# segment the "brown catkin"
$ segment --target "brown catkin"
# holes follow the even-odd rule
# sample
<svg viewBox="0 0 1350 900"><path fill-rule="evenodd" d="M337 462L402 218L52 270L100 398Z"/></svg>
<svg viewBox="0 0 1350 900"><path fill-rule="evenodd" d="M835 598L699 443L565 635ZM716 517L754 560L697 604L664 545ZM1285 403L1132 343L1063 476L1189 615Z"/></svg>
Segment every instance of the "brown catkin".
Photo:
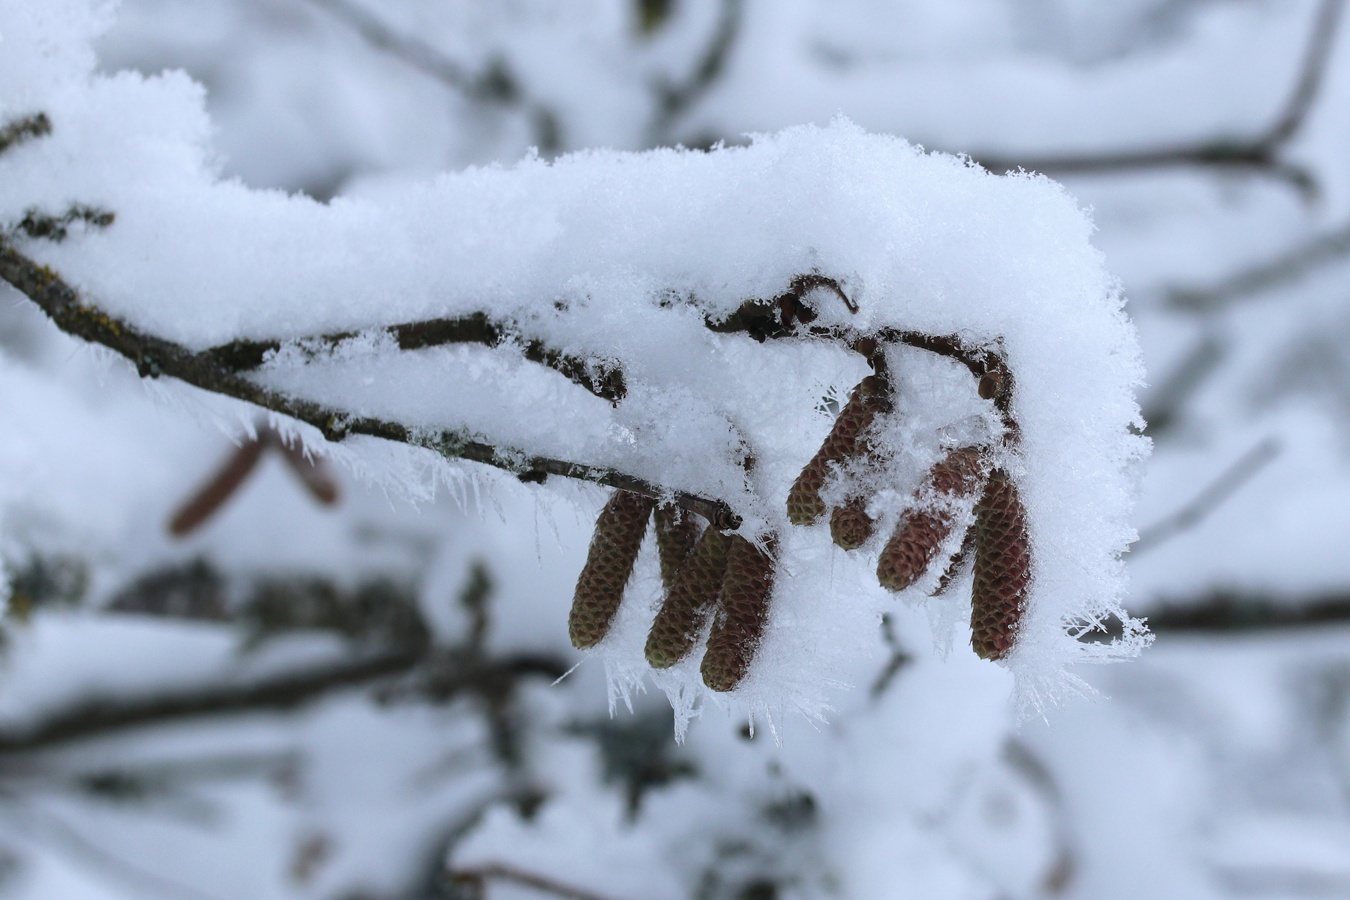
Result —
<svg viewBox="0 0 1350 900"><path fill-rule="evenodd" d="M861 546L869 540L874 531L875 521L866 513L865 502L862 498L853 498L841 506L833 510L830 519L830 529L832 538L835 544L847 551L853 550Z"/></svg>
<svg viewBox="0 0 1350 900"><path fill-rule="evenodd" d="M793 524L802 525L814 523L825 514L827 507L820 494L832 467L843 463L866 450L860 443L860 437L884 406L882 381L875 376L867 376L855 388L818 452L803 469L789 491L787 501L788 517Z"/></svg>
<svg viewBox="0 0 1350 900"><path fill-rule="evenodd" d="M877 573L879 583L889 591L903 591L918 581L928 569L953 526L953 516L949 511L921 509L904 514L879 557ZM929 471L927 483L935 493L944 497L959 498L972 495L979 489L984 469L980 452L973 448L963 448L951 452Z"/></svg>
<svg viewBox="0 0 1350 900"><path fill-rule="evenodd" d="M722 587L731 537L710 526L702 534L689 557L676 576L654 621L647 639L645 653L648 663L655 668L667 668L682 660L691 650L706 621L708 614L716 604Z"/></svg>
<svg viewBox="0 0 1350 900"><path fill-rule="evenodd" d="M669 592L676 577L688 558L700 534L700 528L695 515L677 506L663 506L656 509L654 517L659 561L663 586Z"/></svg>
<svg viewBox="0 0 1350 900"><path fill-rule="evenodd" d="M997 660L1006 657L1015 643L1031 580L1031 557L1025 510L1015 483L1003 469L994 470L976 508L974 564L974 585L972 597L972 645L977 655L984 659Z"/></svg>
<svg viewBox="0 0 1350 900"><path fill-rule="evenodd" d="M701 668L704 683L714 691L725 692L734 689L746 675L760 641L767 618L773 582L772 540L764 550L739 535L733 535L729 549L719 608L708 640Z"/></svg>
<svg viewBox="0 0 1350 900"><path fill-rule="evenodd" d="M616 490L599 514L586 561L577 583L569 620L569 633L573 645L579 649L591 648L605 637L620 604L626 584L631 574L654 504L652 499L622 490Z"/></svg>

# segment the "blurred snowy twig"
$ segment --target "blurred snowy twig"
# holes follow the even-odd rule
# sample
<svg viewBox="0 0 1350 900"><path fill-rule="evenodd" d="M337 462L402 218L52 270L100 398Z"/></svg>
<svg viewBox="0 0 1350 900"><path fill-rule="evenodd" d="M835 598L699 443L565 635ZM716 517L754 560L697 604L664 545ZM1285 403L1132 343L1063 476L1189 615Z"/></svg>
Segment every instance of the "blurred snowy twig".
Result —
<svg viewBox="0 0 1350 900"><path fill-rule="evenodd" d="M1313 238L1274 260L1241 271L1207 288L1199 289L1178 289L1169 293L1168 302L1171 307L1190 312L1209 312L1297 281L1308 276L1318 269L1350 256L1350 225Z"/></svg>
<svg viewBox="0 0 1350 900"><path fill-rule="evenodd" d="M1131 553L1137 556L1194 527L1232 496L1262 469L1279 455L1281 448L1279 440L1269 436L1247 452L1198 493L1192 500L1160 521L1142 530L1140 536L1131 549Z"/></svg>
<svg viewBox="0 0 1350 900"><path fill-rule="evenodd" d="M567 900L612 900L608 895L602 895L562 883L548 877L498 863L465 868L451 869L448 874L451 880L457 887L469 889L475 898L484 897L488 881L503 881Z"/></svg>
<svg viewBox="0 0 1350 900"><path fill-rule="evenodd" d="M428 43L393 29L360 5L349 0L308 0L351 28L372 47L402 61L411 67L456 90L477 103L522 109L532 124L537 147L544 155L553 155L562 148L561 124L556 114L545 106L525 96L519 84L501 60L494 60L483 73L475 75Z"/></svg>
<svg viewBox="0 0 1350 900"><path fill-rule="evenodd" d="M215 684L135 698L95 698L50 715L27 726L10 727L0 732L0 754L28 752L135 728L207 716L294 709L340 691L411 673L424 663L441 662L437 683L443 698L462 692L498 691L503 683L534 675L552 681L566 670L561 661L549 655L518 654L497 659L460 660L457 647L432 652L422 648L410 648L373 655L367 658L241 684Z"/></svg>
<svg viewBox="0 0 1350 900"><path fill-rule="evenodd" d="M51 124L49 118L43 113L38 113L34 115L18 119L0 128L0 153L4 152L14 145L19 143L29 138L43 136L51 132Z"/></svg>
<svg viewBox="0 0 1350 900"><path fill-rule="evenodd" d="M1307 198L1314 198L1319 191L1314 177L1306 167L1281 158L1281 153L1302 128L1320 91L1346 0L1324 0L1314 20L1298 79L1283 108L1269 127L1251 137L1209 139L1194 143L1127 150L1091 155L1069 155L1019 159L999 159L995 155L971 154L979 163L992 171L1023 169L1061 175L1084 174L1115 175L1178 167L1195 167L1256 173L1287 182Z"/></svg>

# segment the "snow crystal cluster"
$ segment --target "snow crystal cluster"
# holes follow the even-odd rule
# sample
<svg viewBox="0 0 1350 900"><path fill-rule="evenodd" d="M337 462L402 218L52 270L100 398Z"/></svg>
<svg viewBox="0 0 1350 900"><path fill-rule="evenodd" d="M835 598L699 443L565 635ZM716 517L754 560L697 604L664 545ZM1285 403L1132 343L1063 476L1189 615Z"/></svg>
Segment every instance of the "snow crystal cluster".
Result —
<svg viewBox="0 0 1350 900"><path fill-rule="evenodd" d="M155 334L198 350L245 338L286 344L254 377L277 391L420 429L454 429L506 450L606 467L675 490L725 501L742 518L745 535L777 534L778 571L769 621L754 667L730 701L754 710L824 713L852 656L874 654L876 622L899 605L925 604L936 640L964 652L969 576L939 599L923 598L931 579L896 597L875 584L876 553L929 468L956 439L999 440L1000 419L961 364L914 347L894 347L887 356L897 393L884 433L888 466L870 487L880 537L849 555L832 546L826 526L792 527L783 507L788 488L830 428L834 406L868 371L861 357L834 341L805 336L762 342L709 330L751 298L772 299L804 272L834 278L857 310L825 290L810 295L817 326L865 334L888 329L959 338L966 346L1000 348L1017 382L1013 408L1021 438L997 459L1015 478L1027 511L1035 572L1016 649L1006 661L1025 700L1040 703L1073 682L1069 665L1133 655L1147 639L1120 607L1135 467L1147 449L1133 393L1143 374L1120 292L1091 243L1092 223L1064 190L1040 176L1002 175L840 122L756 136L746 146L642 153L591 152L443 175L430 183L389 183L328 202L253 190L217 176L201 89L183 74L98 76L86 45L103 19L84 2L0 3L0 123L45 111L53 131L0 154L0 222L11 227L32 207L55 214L78 202L115 212L111 227L74 233L62 243L23 240L22 249L81 290L86 302ZM403 352L374 330L394 323L482 313L567 354L622 368L628 396L613 405L524 357L518 347L450 346ZM599 648L620 695L649 674L641 650L660 592L654 553L644 553L612 632ZM693 659L653 677L687 717L709 700ZM335 448L302 428L311 445L380 477L391 454L374 439L352 438ZM459 487L476 485L478 465L433 459L427 450L407 448L437 478ZM1080 631L1114 617L1125 623L1125 637L1111 644L1080 641ZM303 338L338 332L358 334L329 353L299 352ZM558 596L555 628L564 630L568 597Z"/></svg>

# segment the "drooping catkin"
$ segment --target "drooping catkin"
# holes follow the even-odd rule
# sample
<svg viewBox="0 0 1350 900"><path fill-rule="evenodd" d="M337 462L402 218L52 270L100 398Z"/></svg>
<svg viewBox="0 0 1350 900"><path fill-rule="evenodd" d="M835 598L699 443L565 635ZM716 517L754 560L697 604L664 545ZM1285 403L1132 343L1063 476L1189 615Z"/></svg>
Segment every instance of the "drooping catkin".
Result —
<svg viewBox="0 0 1350 900"><path fill-rule="evenodd" d="M1025 512L1015 483L1003 469L997 469L992 474L976 508L974 564L974 585L972 597L972 645L977 655L984 659L997 660L1006 657L1015 644L1032 576L1030 545Z"/></svg>
<svg viewBox="0 0 1350 900"><path fill-rule="evenodd" d="M745 677L758 647L767 618L773 583L772 539L764 549L737 535L732 535L719 606L707 644L701 668L704 683L714 691L725 692L734 689Z"/></svg>
<svg viewBox="0 0 1350 900"><path fill-rule="evenodd" d="M569 619L569 631L572 644L579 649L591 648L605 637L621 602L626 584L632 572L655 502L651 498L616 489L599 514L586 561L577 583Z"/></svg>
<svg viewBox="0 0 1350 900"><path fill-rule="evenodd" d="M820 494L832 467L842 464L865 450L859 439L885 405L883 381L876 376L867 376L856 386L821 447L803 469L789 491L787 501L788 518L795 525L812 524L825 514L827 507Z"/></svg>
<svg viewBox="0 0 1350 900"><path fill-rule="evenodd" d="M879 583L890 591L903 591L918 581L931 565L939 549L950 533L954 523L952 510L940 508L912 510L901 518L879 557L877 572ZM973 495L978 490L984 476L984 466L980 452L973 448L963 448L950 452L928 472L927 485L939 499L948 498L955 500Z"/></svg>
<svg viewBox="0 0 1350 900"><path fill-rule="evenodd" d="M719 596L727 564L728 550L732 542L731 537L710 526L702 533L689 557L676 575L649 632L645 652L648 663L655 668L667 668L682 660L690 652Z"/></svg>
<svg viewBox="0 0 1350 900"><path fill-rule="evenodd" d="M865 510L866 502L861 498L856 496L832 511L830 521L831 536L835 544L848 552L861 546L869 540L874 531L875 523Z"/></svg>
<svg viewBox="0 0 1350 900"><path fill-rule="evenodd" d="M659 561L663 587L669 592L677 575L686 562L700 535L700 527L694 514L677 506L668 505L656 508L654 517Z"/></svg>

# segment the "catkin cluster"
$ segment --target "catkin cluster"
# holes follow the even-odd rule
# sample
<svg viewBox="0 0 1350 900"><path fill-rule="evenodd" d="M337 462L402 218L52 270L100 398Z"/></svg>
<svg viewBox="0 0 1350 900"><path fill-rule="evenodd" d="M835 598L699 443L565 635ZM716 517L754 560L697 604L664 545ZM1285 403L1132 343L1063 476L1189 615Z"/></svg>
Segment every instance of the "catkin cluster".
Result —
<svg viewBox="0 0 1350 900"><path fill-rule="evenodd" d="M593 647L605 638L616 615L648 529L653 519L664 597L648 633L644 654L652 668L670 668L689 656L706 633L700 672L706 685L717 692L735 690L748 673L766 625L775 576L773 534L758 542L713 527L688 511L617 489L600 512L584 567L578 579L569 622L572 644L581 649ZM1015 646L1032 579L1032 564L1026 513L1016 483L988 445L951 449L931 469L879 553L876 575L881 586L897 593L913 587L941 561L944 569L934 593L942 594L967 561L973 559L972 647L982 659L1003 660ZM848 552L871 542L877 524L867 512L868 499L856 485L832 509L821 494L830 478L861 466L874 468L881 463L873 441L874 423L892 407L885 379L875 375L864 379L853 391L821 447L797 477L787 496L787 516L794 525L815 524L828 514L832 539ZM980 394L989 400L1007 389L1006 380L981 379ZM960 551L950 554L959 534Z"/></svg>
<svg viewBox="0 0 1350 900"><path fill-rule="evenodd" d="M942 594L969 558L973 557L972 646L981 658L996 660L1006 657L1013 648L1031 584L1031 555L1025 513L1016 484L1004 469L994 467L989 447L964 447L951 450L929 470L909 509L901 515L878 557L877 576L880 585L898 593L918 583L951 545L954 532L967 520L973 502L975 524L965 527L960 550L947 561L935 593ZM820 493L832 471L845 471L857 461L875 462L869 431L879 414L890 409L879 379L871 375L854 390L821 447L794 482L787 499L788 520L800 526L817 522L828 512L832 540L848 552L869 542L877 524L866 512L867 498L855 491L831 510ZM1002 385L980 381L980 394L989 400Z"/></svg>
<svg viewBox="0 0 1350 900"><path fill-rule="evenodd" d="M655 519L656 542L665 596L649 632L644 654L654 668L669 668L688 656L703 633L708 632L702 663L703 682L714 691L730 691L745 679L766 624L774 574L772 538L760 546L738 534L727 534L712 526L700 527L696 516L676 507L656 508L653 500L617 489L600 513L585 564L576 587L570 619L572 644L583 650L600 642L609 630L634 567L650 519Z"/></svg>

